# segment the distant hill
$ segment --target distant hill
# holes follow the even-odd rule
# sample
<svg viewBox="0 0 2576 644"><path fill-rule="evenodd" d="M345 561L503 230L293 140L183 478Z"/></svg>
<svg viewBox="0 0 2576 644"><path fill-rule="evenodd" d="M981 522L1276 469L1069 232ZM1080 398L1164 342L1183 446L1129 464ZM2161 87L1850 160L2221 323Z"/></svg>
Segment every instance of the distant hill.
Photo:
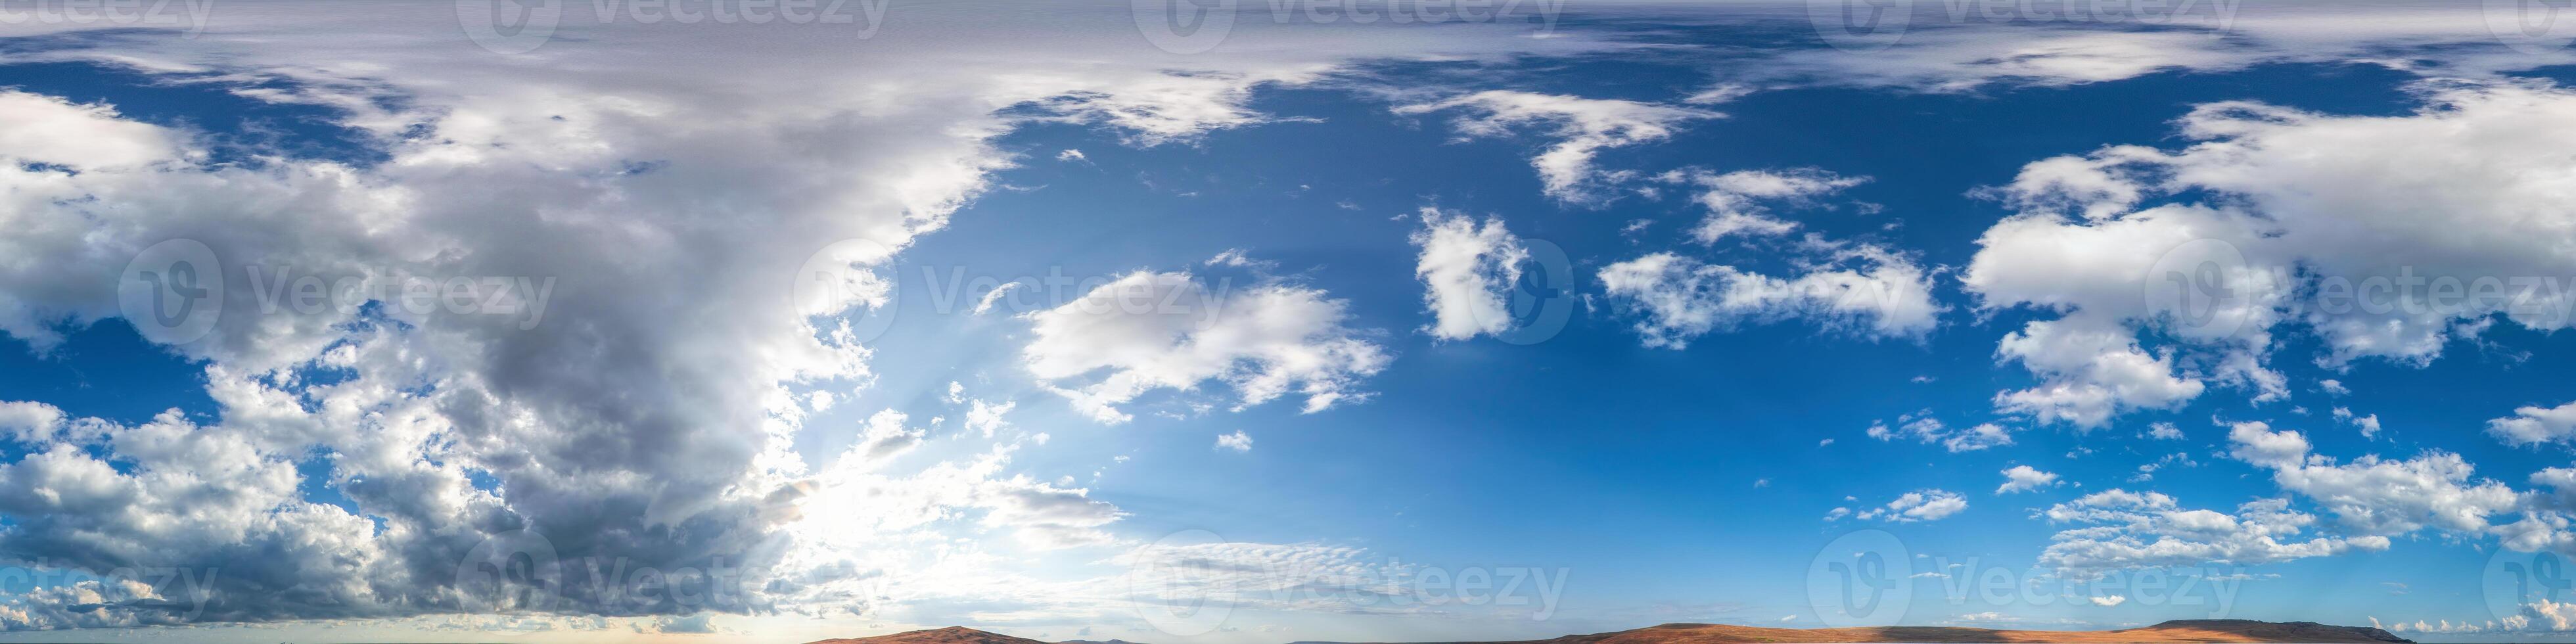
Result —
<svg viewBox="0 0 2576 644"><path fill-rule="evenodd" d="M870 637L830 639L816 641L810 644L1048 644L1037 640L1009 636L963 627L949 627L936 629L922 630Z"/></svg>
<svg viewBox="0 0 2576 644"><path fill-rule="evenodd" d="M2003 630L1957 627L1874 627L1807 629L1773 628L1716 624L1669 624L1632 630L1573 636L1527 642L1475 644L1616 644L1887 643L2016 642L2062 644L2147 644L2193 642L2259 642L2319 644L2369 644L2410 642L2378 628L2325 625L2312 622L2279 623L2248 620L2174 620L2140 628L2093 631L2071 630Z"/></svg>
<svg viewBox="0 0 2576 644"><path fill-rule="evenodd" d="M1957 627L1879 627L1800 629L1710 624L1677 623L1630 630L1518 642L1456 642L1444 644L1663 644L1950 643L2136 644L2241 642L2319 644L2413 644L2379 628L2326 625L2313 622L2267 622L2251 620L2175 620L2144 627L2118 630L2003 630ZM872 637L822 640L810 644L1048 644L1040 641L959 627L952 627ZM1119 640L1099 641L1076 640L1060 644L1134 644ZM1341 644L1300 642L1292 644Z"/></svg>

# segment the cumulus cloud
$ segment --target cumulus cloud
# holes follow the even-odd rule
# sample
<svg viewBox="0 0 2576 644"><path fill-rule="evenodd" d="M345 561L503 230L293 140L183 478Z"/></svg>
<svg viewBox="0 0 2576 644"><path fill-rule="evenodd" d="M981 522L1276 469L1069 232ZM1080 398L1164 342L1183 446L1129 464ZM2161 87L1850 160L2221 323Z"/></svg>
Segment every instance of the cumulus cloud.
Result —
<svg viewBox="0 0 2576 644"><path fill-rule="evenodd" d="M1604 187L1630 178L1632 171L1602 171L1593 166L1600 150L1664 140L1685 122L1723 116L1706 110L1620 100L1502 90L1490 90L1438 101L1395 107L1398 114L1423 114L1455 110L1464 113L1451 122L1462 138L1504 137L1516 128L1538 128L1557 141L1532 159L1548 196L1570 203L1602 202Z"/></svg>
<svg viewBox="0 0 2576 644"><path fill-rule="evenodd" d="M2026 465L2018 465L2000 473L2007 479L2005 483L1996 489L1995 494L2004 494L2025 491L2033 491L2058 484L2059 475L2043 472Z"/></svg>
<svg viewBox="0 0 2576 644"><path fill-rule="evenodd" d="M823 390L845 392L874 382L867 335L848 320L890 301L883 271L895 256L990 187L990 173L1020 160L994 140L1030 120L1096 124L1138 146L1181 141L1270 119L1247 107L1252 87L1310 81L1354 58L1484 56L1510 49L1586 49L1581 36L1538 42L1492 27L1386 30L1383 37L1318 48L1309 30L1235 34L1262 54L1215 52L1177 66L1123 29L1094 32L942 29L975 22L923 18L921 29L884 33L872 65L779 65L778 53L840 51L847 30L644 29L604 23L528 56L479 56L444 8L353 12L324 2L233 14L192 40L105 32L14 43L49 60L95 63L250 100L318 108L314 128L341 132L359 151L341 159L223 139L126 115L149 106L84 104L14 89L2 92L0 156L0 331L45 352L85 326L123 323L113 277L143 249L172 238L200 241L221 261L221 320L207 336L162 347L202 367L212 409L127 425L21 404L0 412L14 456L0 466L0 554L82 570L223 565L199 621L323 620L456 612L477 606L453 573L474 547L500 535L541 533L560 558L630 561L661 570L731 568L773 571L734 612L861 609L871 596L832 583L926 566L903 555L961 517L1035 548L1108 543L1118 512L1073 489L1013 474L1000 454L901 474L874 470L927 432L895 414L829 432L855 446L819 468L794 450ZM1138 362L1094 361L1098 370L1176 383L1227 382L1247 404L1297 391L1313 409L1358 395L1345 385L1384 362L1373 346L1299 332L1296 318L1255 316ZM264 311L246 265L382 285L411 278L544 278L546 317L422 313L389 306ZM567 575L554 612L652 616L699 609L617 599L582 575ZM1340 305L1291 286L1244 293L1255 310L1268 305L1338 320ZM171 614L145 600L65 603L109 622ZM532 296L479 282L462 295L528 310ZM794 298L806 258L834 276L823 293ZM63 625L22 604L7 628ZM868 530L809 530L824 516L866 525ZM1081 369L1070 353L1041 351L1044 365ZM1092 382L1093 400L1118 398ZM1335 346L1300 352L1301 339Z"/></svg>
<svg viewBox="0 0 2576 644"><path fill-rule="evenodd" d="M1508 293L1521 277L1522 265L1530 255L1520 240L1509 232L1499 218L1488 218L1480 225L1467 216L1424 207L1419 214L1425 228L1413 234L1410 241L1420 249L1415 276L1425 285L1425 302L1435 319L1422 330L1439 339L1462 340L1510 329L1513 319Z"/></svg>
<svg viewBox="0 0 2576 644"><path fill-rule="evenodd" d="M2083 524L2057 533L2039 557L2039 565L2084 578L2112 570L2217 564L2256 565L2363 550L2382 550L2390 545L2384 536L2341 537L2321 536L2300 541L2297 537L2316 522L2314 516L2290 509L2286 499L2264 499L2241 504L2234 514L2202 509L2183 509L2173 498L2161 493L2112 489L2052 506L2038 515L2055 524Z"/></svg>
<svg viewBox="0 0 2576 644"><path fill-rule="evenodd" d="M2558 443L2576 440L2576 401L2552 408L2536 406L2526 406L2514 410L2516 415L2488 420L2487 432L2510 445L2525 446L2547 443Z"/></svg>
<svg viewBox="0 0 2576 644"><path fill-rule="evenodd" d="M1238 410L1292 393L1304 396L1303 410L1312 413L1367 394L1357 389L1358 381L1383 369L1390 356L1349 326L1348 304L1317 289L1275 281L1230 290L1210 286L1187 272L1138 271L1116 279L1056 308L1029 313L1033 338L1023 352L1026 368L1089 416L1103 423L1122 423L1132 418L1118 407L1154 389L1192 389L1209 380L1221 383L1235 391Z"/></svg>
<svg viewBox="0 0 2576 644"><path fill-rule="evenodd" d="M2010 431L1999 425L1986 423L1966 428L1952 428L1941 421L1922 412L1901 415L1892 427L1885 422L1875 423L1864 432L1867 436L1884 441L1911 438L1925 444L1938 444L1951 453L1977 451L2014 444Z"/></svg>
<svg viewBox="0 0 2576 644"><path fill-rule="evenodd" d="M1699 189L1693 200L1710 210L1710 215L1691 231L1693 238L1704 244L1715 243L1731 236L1775 236L1790 233L1799 227L1798 223L1773 217L1768 204L1796 207L1813 207L1815 199L1869 181L1864 177L1845 177L1819 169L1802 168L1781 171L1743 170L1720 174L1702 170L1674 171L1660 176L1661 181L1686 184Z"/></svg>
<svg viewBox="0 0 2576 644"><path fill-rule="evenodd" d="M2521 495L2494 480L2472 479L2474 468L2458 455L2434 450L2408 460L2386 460L2370 454L2340 464L2334 458L2310 454L2310 444L2298 431L2274 431L2262 422L2237 423L2230 432L2232 457L2274 471L2274 481L2285 489L2309 498L2337 517L2339 525L2363 535L2400 535L2431 527L2458 534L2479 535L2490 531L2489 517L2521 508Z"/></svg>
<svg viewBox="0 0 2576 644"><path fill-rule="evenodd" d="M1215 445L1217 449L1231 450L1240 453L1247 453L1252 450L1253 440L1245 431L1238 430L1229 434L1218 435Z"/></svg>
<svg viewBox="0 0 2576 644"><path fill-rule="evenodd" d="M1967 509L1968 505L1964 497L1956 493L1938 489L1925 489L1904 494L1882 506L1863 510L1854 515L1861 519L1870 519L1894 522L1918 522L1933 521L1949 517Z"/></svg>
<svg viewBox="0 0 2576 644"><path fill-rule="evenodd" d="M2576 94L2532 81L2425 84L2423 109L2401 116L2331 116L2246 101L2201 105L2181 120L2183 134L2199 142L2175 152L2129 145L2032 163L1996 195L2023 212L1989 228L1963 280L1988 308L2025 306L2060 314L2007 337L2000 352L2043 379L2040 387L1998 396L1999 408L2083 426L2098 426L2122 410L2171 407L2196 397L2209 381L2247 389L2258 402L2286 397L2286 380L2267 366L2276 327L2294 325L2323 338L2328 366L2368 357L2418 365L2433 360L2450 339L2477 336L2494 318L2543 332L2569 327L2576 290L2542 277L2576 275L2560 196L2576 178L2557 158L2576 130L2525 126L2576 114ZM2149 329L2176 341L2151 348L2138 335ZM2157 267L2189 267L2187 286Z"/></svg>
<svg viewBox="0 0 2576 644"><path fill-rule="evenodd" d="M1836 249L1827 261L1793 277L1775 277L1666 252L1652 254L1604 266L1597 276L1615 306L1638 319L1633 325L1645 346L1680 349L1699 336L1744 324L1805 320L1832 330L1873 338L1920 338L1938 325L1939 315L1947 309L1932 298L1929 274L1906 257L1877 247L1862 245Z"/></svg>

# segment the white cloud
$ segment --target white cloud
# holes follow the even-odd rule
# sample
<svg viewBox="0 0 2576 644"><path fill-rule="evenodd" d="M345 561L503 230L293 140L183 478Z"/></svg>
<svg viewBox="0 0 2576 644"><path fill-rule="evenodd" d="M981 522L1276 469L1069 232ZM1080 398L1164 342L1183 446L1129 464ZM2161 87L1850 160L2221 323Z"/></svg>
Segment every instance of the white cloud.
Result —
<svg viewBox="0 0 2576 644"><path fill-rule="evenodd" d="M1969 27L1913 29L1897 47L1879 55L1855 56L1836 50L1819 49L1793 52L1766 59L1745 73L1766 79L1840 85L1899 88L1933 92L1964 92L1992 85L2055 87L2121 80L2168 69L2219 71L2242 68L2265 60L2267 51L2235 45L2213 35L2185 30L2121 30Z"/></svg>
<svg viewBox="0 0 2576 644"><path fill-rule="evenodd" d="M1156 273L1138 270L1053 309L1029 313L1034 338L1023 352L1027 368L1090 417L1105 423L1125 422L1130 416L1116 408L1153 389L1191 389L1208 380L1223 383L1236 392L1238 410L1294 392L1305 396L1304 411L1311 413L1367 394L1356 389L1358 381L1381 370L1390 359L1383 350L1346 325L1349 315L1346 302L1329 298L1323 291L1276 281L1224 290L1209 287L1186 272Z"/></svg>
<svg viewBox="0 0 2576 644"><path fill-rule="evenodd" d="M1480 225L1463 214L1446 213L1427 206L1419 212L1424 228L1411 236L1411 242L1420 249L1415 276L1425 285L1425 302L1435 319L1422 330L1439 339L1462 340L1508 330L1513 320L1508 293L1521 277L1521 265L1530 255L1520 240L1510 233L1499 218L1489 218Z"/></svg>
<svg viewBox="0 0 2576 644"><path fill-rule="evenodd" d="M2239 565L2256 565L2363 550L2382 550L2390 546L2386 536L2341 537L2323 536L2300 541L2294 539L2315 522L2313 516L2289 509L2286 499L2263 499L2242 504L2234 515L2214 511L2181 509L2172 497L2156 492L2137 493L2114 488L2053 506L2038 514L2052 523L2091 524L2058 532L2039 558L2039 565L2084 578L2112 570L2148 567L2193 566L2221 562Z"/></svg>
<svg viewBox="0 0 2576 644"><path fill-rule="evenodd" d="M2345 463L2309 452L2310 444L2298 431L2272 431L2262 422L2237 423L2230 434L2232 457L2274 471L2274 481L2284 489L2306 496L2336 516L2339 523L2358 534L2399 536L2429 527L2460 534L2477 535L2491 532L2488 517L2522 508L2520 494L2493 480L2471 480L2475 469L2458 455L2434 450L2408 460L2385 460L2369 454Z"/></svg>
<svg viewBox="0 0 2576 644"><path fill-rule="evenodd" d="M0 158L20 163L49 164L80 170L132 169L155 163L186 163L202 154L184 147L180 135L156 126L124 119L113 107L99 104L77 105L60 98L16 91L0 91L0 118L16 125L0 133Z"/></svg>
<svg viewBox="0 0 2576 644"><path fill-rule="evenodd" d="M889 260L991 186L990 173L1021 160L995 141L1029 120L1096 122L1141 145L1269 120L1246 107L1253 86L1310 81L1356 59L1485 57L1512 50L1576 51L1601 46L1583 35L1533 40L1502 26L1379 30L1374 38L1238 28L1231 49L1179 61L1137 42L1131 28L1018 30L918 13L911 29L887 30L870 65L808 65L793 57L847 49L850 28L661 30L604 22L524 56L479 55L448 10L351 11L334 3L287 2L227 15L200 38L130 38L63 25L1 27L13 35L73 30L42 58L100 62L174 85L205 86L248 100L329 107L313 127L343 126L362 157L345 163L126 117L114 108L0 90L0 113L16 126L0 137L0 332L45 350L88 325L121 323L112 276L142 248L173 237L202 241L227 263L223 321L203 340L164 348L203 368L211 409L130 426L9 410L16 437L67 441L0 462L0 502L16 527L0 539L10 556L99 571L142 565L224 566L203 622L356 619L465 610L447 570L493 533L530 524L552 531L564 560L616 559L664 570L724 566L779 574L745 584L785 611L816 611L813 569L922 580L921 543L968 561L992 556L976 543L986 531L1042 547L1108 543L1117 512L1073 489L1030 482L993 457L901 475L814 465L793 449L806 427L817 391L850 392L874 381L869 340L842 320L884 300L883 289L836 292L813 317L787 306L804 257L849 273L846 285L881 285ZM503 316L261 312L241 265L254 262L324 276L543 276L556 281L543 323ZM1362 361L1216 368L1248 401L1303 389L1312 408L1357 394L1335 386ZM555 611L670 612L675 606L606 605L598 589L570 574ZM879 415L861 428L860 455L905 441L921 430ZM103 621L169 618L162 609L115 604L85 611ZM206 150L233 144L254 157L212 164ZM346 503L309 503L306 491L326 487ZM868 524L868 530L808 530L841 519ZM949 527L962 514L993 526ZM21 620L10 628L81 625Z"/></svg>
<svg viewBox="0 0 2576 644"><path fill-rule="evenodd" d="M2089 597L2088 600L2095 605L2105 607L2117 606L2126 601L2126 597L2119 595Z"/></svg>
<svg viewBox="0 0 2576 644"><path fill-rule="evenodd" d="M2001 472L2008 480L1995 490L1995 494L2005 494L2024 491L2032 491L2057 485L2059 476L2053 473L2043 472L2026 465L2018 465Z"/></svg>
<svg viewBox="0 0 2576 644"><path fill-rule="evenodd" d="M1248 453L1252 448L1254 440L1243 431L1239 430L1232 433L1219 435L1214 446L1218 449L1226 449L1241 453Z"/></svg>
<svg viewBox="0 0 2576 644"><path fill-rule="evenodd" d="M1002 284L991 289L980 295L975 306L971 310L972 315L983 315L989 312L1005 297L1013 290L1022 287L1026 283L1014 281Z"/></svg>
<svg viewBox="0 0 2576 644"><path fill-rule="evenodd" d="M2168 422L2159 422L2151 424L2148 436L2153 439L2164 440L2182 440L2184 436L2177 426Z"/></svg>
<svg viewBox="0 0 2576 644"><path fill-rule="evenodd" d="M1395 107L1398 114L1419 114L1455 110L1467 112L1452 122L1463 138L1503 137L1514 128L1543 127L1558 141L1533 159L1548 196L1570 203L1592 203L1602 200L1602 187L1627 179L1630 173L1600 171L1593 166L1599 150L1664 140L1683 122L1723 116L1715 112L1613 99L1599 99L1503 90L1490 90L1434 102Z"/></svg>
<svg viewBox="0 0 2576 644"><path fill-rule="evenodd" d="M1975 451L2014 444L2010 431L1994 423L1985 423L1963 429L1954 429L1937 419L1919 412L1900 416L1892 429L1887 423L1876 423L1864 433L1870 437L1885 441L1900 438L1912 438L1924 444L1938 444L1951 453Z"/></svg>
<svg viewBox="0 0 2576 644"><path fill-rule="evenodd" d="M1699 170L1668 172L1658 178L1664 182L1689 184L1701 190L1693 199L1709 210L1711 214L1692 231L1693 238L1704 244L1714 243L1731 236L1778 236L1797 230L1799 223L1774 218L1765 203L1773 203L1795 207L1812 207L1815 199L1869 181L1864 177L1846 177L1818 169L1803 168L1783 171L1743 170L1720 174Z"/></svg>
<svg viewBox="0 0 2576 644"><path fill-rule="evenodd" d="M2515 410L2516 415L2488 420L2487 432L2509 445L2526 446L2544 443L2561 443L2576 440L2576 401L2552 408L2525 406Z"/></svg>
<svg viewBox="0 0 2576 644"><path fill-rule="evenodd" d="M1946 307L1933 300L1928 274L1906 258L1869 245L1837 250L1832 263L1791 278L1774 277L1722 265L1713 265L1671 253L1655 253L1605 266L1598 277L1615 304L1640 319L1633 324L1646 346L1681 349L1693 338L1748 322L1764 323L1804 319L1834 330L1875 338L1915 338L1929 333Z"/></svg>
<svg viewBox="0 0 2576 644"><path fill-rule="evenodd" d="M2181 121L2184 134L2200 142L2174 152L2127 145L2034 163L1998 195L2024 212L1991 227L1963 280L1987 307L2026 306L2061 313L2007 339L2004 351L2046 382L2040 387L1999 397L2002 409L2093 427L2122 410L2172 407L2197 396L2206 380L2252 389L2258 402L2286 397L2286 381L2266 366L2276 326L2295 324L2324 338L2328 366L2368 357L2418 365L2436 358L2448 340L2480 334L2492 315L2541 332L2569 327L2576 289L2516 277L2576 275L2559 199L2576 181L2556 152L2576 142L2576 128L2529 128L2576 113L2576 94L2523 81L2425 85L2426 108L2403 116L2332 116L2243 101L2202 105ZM2164 294L2153 266L2179 259L2213 271L2192 276L2207 286ZM2143 348L2137 332L2149 327L2183 341ZM2148 205L2149 198L2210 194L2207 202ZM2381 145L2390 139L2422 142L2401 153Z"/></svg>
<svg viewBox="0 0 2576 644"><path fill-rule="evenodd" d="M1861 519L1873 519L1894 522L1913 522L1934 521L1954 515L1967 509L1968 505L1964 497L1956 493L1938 489L1925 489L1901 495L1883 506L1862 511L1854 515Z"/></svg>

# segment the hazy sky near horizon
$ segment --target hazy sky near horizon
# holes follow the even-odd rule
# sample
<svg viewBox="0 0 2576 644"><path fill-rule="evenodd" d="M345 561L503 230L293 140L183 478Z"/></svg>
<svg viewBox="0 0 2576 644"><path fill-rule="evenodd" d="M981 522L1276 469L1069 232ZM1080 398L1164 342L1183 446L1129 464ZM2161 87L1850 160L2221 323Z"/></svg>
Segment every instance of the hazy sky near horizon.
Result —
<svg viewBox="0 0 2576 644"><path fill-rule="evenodd" d="M136 5L0 0L0 563L0 641L798 641L959 624L1027 637L1183 644L1531 639L1683 621L1809 627L1896 624L2108 629L2201 617L2377 624L2418 640L2576 640L2576 378L2576 37L2576 14L2517 2L1378 2L434 1L177 0Z"/></svg>

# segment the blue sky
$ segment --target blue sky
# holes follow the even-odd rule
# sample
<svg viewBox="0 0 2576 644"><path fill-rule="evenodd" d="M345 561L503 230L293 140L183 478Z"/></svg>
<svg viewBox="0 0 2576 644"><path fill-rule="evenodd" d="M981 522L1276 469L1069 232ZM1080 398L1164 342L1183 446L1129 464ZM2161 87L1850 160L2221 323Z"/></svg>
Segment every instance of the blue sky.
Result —
<svg viewBox="0 0 2576 644"><path fill-rule="evenodd" d="M1217 643L1527 639L1691 620L1803 627L1896 624L2098 629L2213 617L2382 625L2423 641L2565 639L2571 591L2513 584L2576 549L2569 324L2576 265L2563 146L2576 132L2566 42L2496 31L2479 7L2410 3L2198 5L2155 21L1913 2L1907 28L1855 43L1800 4L1530 4L1513 17L1366 24L1236 5L1219 43L1156 41L1153 15L1122 6L912 5L851 4L847 22L664 20L572 3L532 41L478 31L474 4L229 3L206 14L8 25L0 99L10 173L0 286L1 639L785 641L960 624L1037 638ZM131 293L201 247L224 280L204 328L145 321ZM2518 301L2457 303L2402 291L2392 312L2334 307L2329 285L2414 276L2530 285ZM271 289L278 274L372 287L302 308ZM2201 290L2158 290L2170 269Z"/></svg>

